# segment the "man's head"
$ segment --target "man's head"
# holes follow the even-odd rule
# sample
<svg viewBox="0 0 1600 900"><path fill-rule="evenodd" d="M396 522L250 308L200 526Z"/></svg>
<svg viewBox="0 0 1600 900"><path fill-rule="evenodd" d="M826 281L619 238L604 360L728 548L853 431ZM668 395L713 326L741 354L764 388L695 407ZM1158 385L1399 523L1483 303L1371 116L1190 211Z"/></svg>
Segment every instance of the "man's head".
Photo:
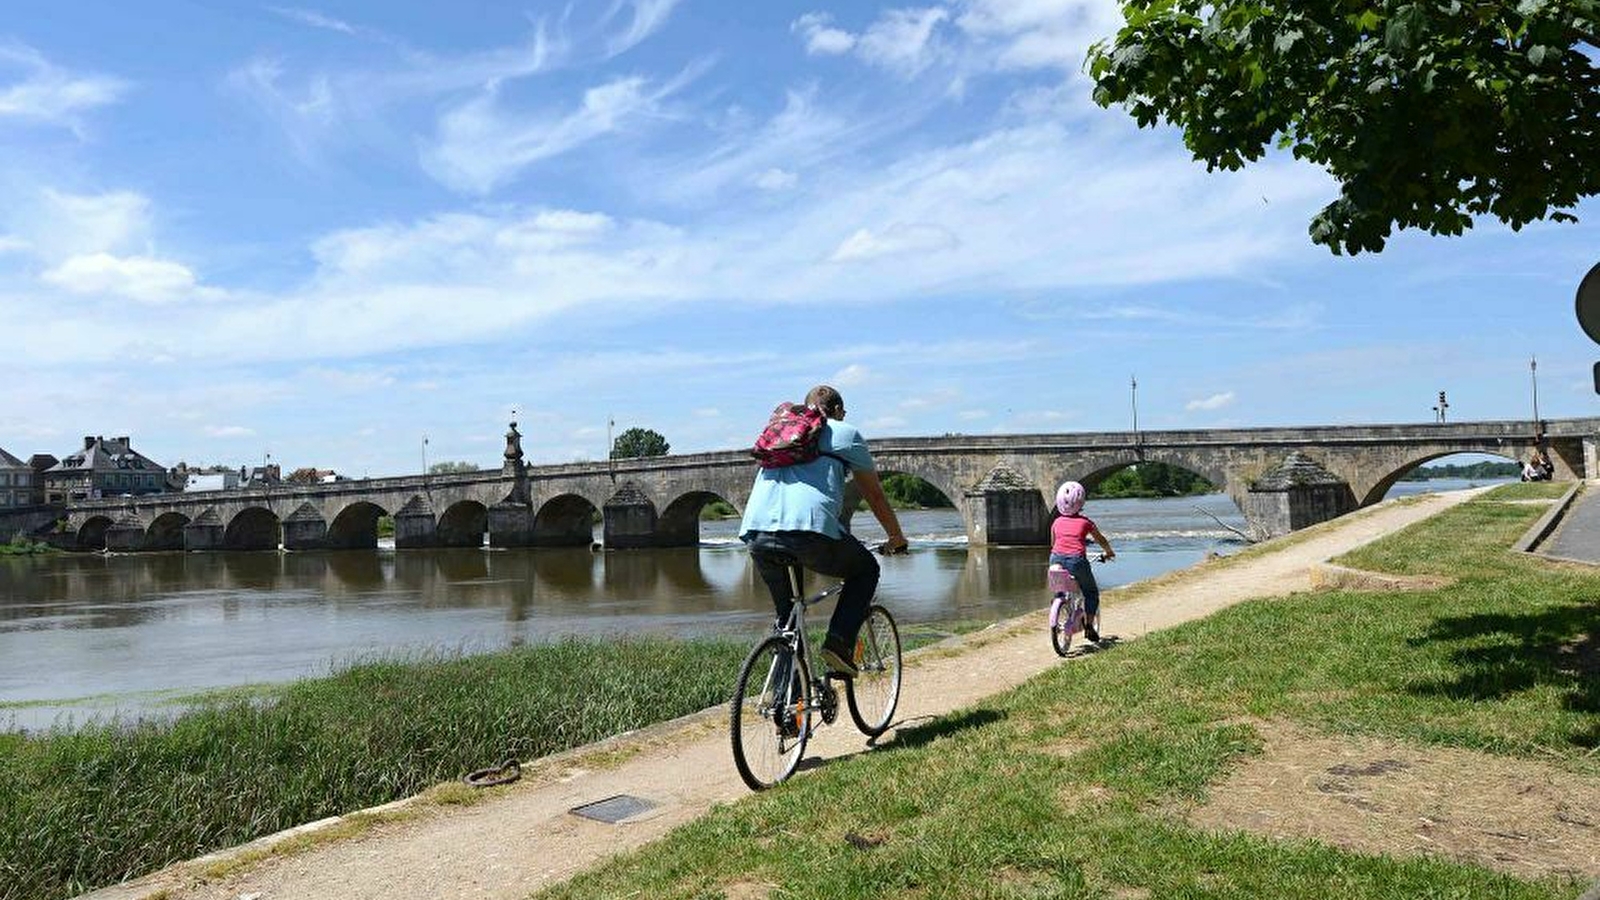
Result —
<svg viewBox="0 0 1600 900"><path fill-rule="evenodd" d="M841 394L834 388L827 385L818 385L810 390L806 396L805 404L820 410L831 419L843 419L845 415L845 407Z"/></svg>

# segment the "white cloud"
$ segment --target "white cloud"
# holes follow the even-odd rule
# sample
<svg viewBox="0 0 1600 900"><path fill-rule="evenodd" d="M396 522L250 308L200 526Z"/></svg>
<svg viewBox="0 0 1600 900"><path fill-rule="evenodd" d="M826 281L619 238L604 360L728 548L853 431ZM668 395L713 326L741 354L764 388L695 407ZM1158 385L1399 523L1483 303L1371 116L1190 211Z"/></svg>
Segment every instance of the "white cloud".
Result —
<svg viewBox="0 0 1600 900"><path fill-rule="evenodd" d="M256 432L252 429L243 426L231 425L224 426L208 425L203 430L209 436L215 438L230 438L254 436Z"/></svg>
<svg viewBox="0 0 1600 900"><path fill-rule="evenodd" d="M22 238L5 235L0 235L0 254L15 253L19 253L29 251L32 247L32 243Z"/></svg>
<svg viewBox="0 0 1600 900"><path fill-rule="evenodd" d="M1099 39L1113 36L1123 23L1119 6L1114 0L966 0L954 22L973 42L984 63L998 69L1055 68L1078 74L1089 46Z"/></svg>
<svg viewBox="0 0 1600 900"><path fill-rule="evenodd" d="M889 9L859 35L833 27L830 14L816 12L805 14L792 23L791 31L801 36L809 55L838 55L853 53L861 60L905 77L917 75L931 64L937 56L939 47L935 32L939 25L950 19L950 10L935 6L922 8Z"/></svg>
<svg viewBox="0 0 1600 900"><path fill-rule="evenodd" d="M759 188L769 191L783 191L793 188L798 182L798 174L775 167L766 170L755 177L754 184Z"/></svg>
<svg viewBox="0 0 1600 900"><path fill-rule="evenodd" d="M1231 405L1235 399L1235 392L1229 391L1211 395L1205 398L1189 401L1185 406L1185 411L1214 411Z"/></svg>
<svg viewBox="0 0 1600 900"><path fill-rule="evenodd" d="M191 299L217 299L218 292L199 288L192 272L183 265L167 260L141 256L117 257L105 252L71 257L40 276L44 282L78 294L106 294L125 297L144 303L156 305Z"/></svg>
<svg viewBox="0 0 1600 900"><path fill-rule="evenodd" d="M422 151L422 166L439 181L460 191L484 194L508 180L531 164L566 152L643 119L660 115L660 104L695 77L691 70L664 84L654 85L640 76L621 77L585 91L579 107L564 113L531 113L503 108L497 85L491 84L477 97L447 112L440 120L437 137Z"/></svg>
<svg viewBox="0 0 1600 900"><path fill-rule="evenodd" d="M919 9L890 9L863 33L856 46L856 53L866 61L907 77L916 75L928 66L937 52L937 43L934 39L935 28L949 18L949 12L941 7L930 7Z"/></svg>
<svg viewBox="0 0 1600 900"><path fill-rule="evenodd" d="M833 386L840 388L859 386L866 383L870 377L870 370L865 366L860 364L852 363L835 372L828 382Z"/></svg>
<svg viewBox="0 0 1600 900"><path fill-rule="evenodd" d="M607 19L613 18L625 6L630 7L632 12L627 29L610 37L607 42L606 53L608 57L618 55L639 44L663 27L680 0L629 0L614 5Z"/></svg>
<svg viewBox="0 0 1600 900"><path fill-rule="evenodd" d="M268 10L293 21L313 27L337 32L353 36L357 33L355 28L345 21L334 18L313 10L290 7L267 6Z"/></svg>
<svg viewBox="0 0 1600 900"><path fill-rule="evenodd" d="M104 252L118 253L142 250L149 240L149 202L144 196L126 190L93 195L70 194L46 188L23 198L0 213L0 222L9 222L12 240L27 244L34 254L47 262L56 263L72 256Z"/></svg>
<svg viewBox="0 0 1600 900"><path fill-rule="evenodd" d="M857 40L856 36L846 31L831 27L831 15L813 12L803 15L792 23L791 30L804 37L807 53L813 55L839 55L849 52L855 45Z"/></svg>
<svg viewBox="0 0 1600 900"><path fill-rule="evenodd" d="M78 114L117 101L129 88L123 80L104 76L78 75L53 65L42 54L22 44L0 42L0 118L12 117L79 129Z"/></svg>
<svg viewBox="0 0 1600 900"><path fill-rule="evenodd" d="M964 410L958 413L958 418L964 421L975 421L987 418L992 414L988 410L980 409L973 409L969 410Z"/></svg>
<svg viewBox="0 0 1600 900"><path fill-rule="evenodd" d="M849 262L873 259L886 256L924 254L950 250L960 244L955 236L940 226L922 223L900 223L896 222L876 233L860 228L842 242L828 258L833 262Z"/></svg>

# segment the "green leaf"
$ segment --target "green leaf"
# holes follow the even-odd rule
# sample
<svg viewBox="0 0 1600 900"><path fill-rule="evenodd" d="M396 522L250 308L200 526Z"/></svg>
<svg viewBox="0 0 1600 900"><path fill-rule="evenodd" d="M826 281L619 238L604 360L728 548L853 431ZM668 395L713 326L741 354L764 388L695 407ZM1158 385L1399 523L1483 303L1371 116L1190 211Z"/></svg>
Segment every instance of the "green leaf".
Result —
<svg viewBox="0 0 1600 900"><path fill-rule="evenodd" d="M1385 33L1385 43L1391 52L1409 51L1419 44L1426 30L1427 20L1421 8L1415 5L1407 5L1398 10L1388 23Z"/></svg>
<svg viewBox="0 0 1600 900"><path fill-rule="evenodd" d="M1298 29L1290 29L1279 34L1274 41L1274 47L1277 52L1281 54L1287 53L1299 39L1303 36L1303 32Z"/></svg>
<svg viewBox="0 0 1600 900"><path fill-rule="evenodd" d="M1375 30L1382 21L1381 17L1376 10L1368 9L1359 16L1356 21L1356 25L1359 30L1365 32L1370 32Z"/></svg>

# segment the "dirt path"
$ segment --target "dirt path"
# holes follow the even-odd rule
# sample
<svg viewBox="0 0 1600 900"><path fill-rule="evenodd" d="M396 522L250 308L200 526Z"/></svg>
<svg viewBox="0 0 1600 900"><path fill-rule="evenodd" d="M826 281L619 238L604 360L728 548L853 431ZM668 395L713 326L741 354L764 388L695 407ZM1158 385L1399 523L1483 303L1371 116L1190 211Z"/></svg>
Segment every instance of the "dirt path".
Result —
<svg viewBox="0 0 1600 900"><path fill-rule="evenodd" d="M417 897L517 898L659 837L717 804L735 801L748 793L730 764L724 711L718 708L550 759L525 771L523 780L485 803L460 809L399 802L382 810L414 809L416 817L381 825L354 839L318 841L298 853L269 856L217 879L198 876L208 866L338 826L338 819L297 829L301 837L275 836L90 895L95 900L278 900L394 900ZM1312 566L1479 494L1479 490L1390 502L1318 527L1252 559L1227 561L1157 580L1161 589L1124 602L1108 593L1104 631L1125 640L1206 615L1244 600L1307 590ZM1011 687L1061 662L1049 649L1040 613L1013 620L909 658L899 720L910 723L949 712ZM658 806L622 825L603 824L570 814L571 808L621 794L644 798ZM845 722L818 732L807 753L829 759L865 751L864 739ZM981 647L983 666L975 668L969 653Z"/></svg>

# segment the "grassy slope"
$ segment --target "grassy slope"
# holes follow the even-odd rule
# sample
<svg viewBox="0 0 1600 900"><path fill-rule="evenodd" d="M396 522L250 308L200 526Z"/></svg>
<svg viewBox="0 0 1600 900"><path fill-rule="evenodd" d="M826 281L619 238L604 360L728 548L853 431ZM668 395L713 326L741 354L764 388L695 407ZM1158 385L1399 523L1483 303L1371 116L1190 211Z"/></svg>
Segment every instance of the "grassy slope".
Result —
<svg viewBox="0 0 1600 900"><path fill-rule="evenodd" d="M965 898L1145 896L1240 897L1572 897L1582 888L1567 881L1526 882L1471 866L1436 860L1364 856L1308 841L1276 842L1240 833L1216 834L1189 828L1180 816L1235 764L1261 747L1251 718L1284 718L1330 732L1363 733L1552 760L1585 776L1600 778L1596 726L1600 689L1594 669L1571 655L1600 615L1600 576L1515 557L1505 550L1543 509L1488 499L1467 504L1341 560L1347 565L1457 577L1452 587L1428 593L1328 593L1249 603L1078 663L1057 668L989 702L904 733L882 750L825 767L777 790L720 809L643 850L543 894L549 898L771 896ZM1490 497L1529 496L1518 485Z"/></svg>

